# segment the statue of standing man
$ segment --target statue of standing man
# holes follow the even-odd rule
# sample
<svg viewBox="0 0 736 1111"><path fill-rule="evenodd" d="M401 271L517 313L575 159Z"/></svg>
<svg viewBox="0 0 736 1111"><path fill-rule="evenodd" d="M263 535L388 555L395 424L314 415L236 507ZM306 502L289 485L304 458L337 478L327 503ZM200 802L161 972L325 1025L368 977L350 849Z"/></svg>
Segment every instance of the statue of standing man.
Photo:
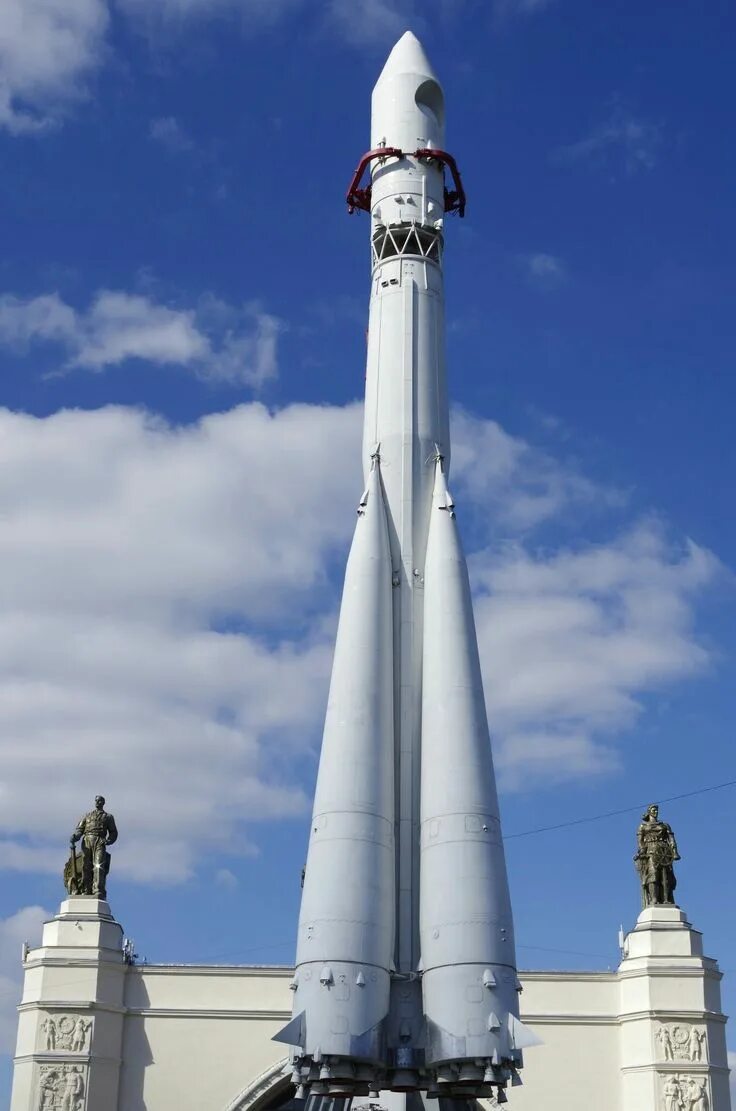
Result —
<svg viewBox="0 0 736 1111"><path fill-rule="evenodd" d="M75 891L67 884L70 894L90 895L102 900L106 899L106 880L110 865L110 855L106 848L117 840L118 833L114 817L104 811L105 798L98 795L95 799L95 809L84 815L80 820L70 840L72 866L70 873L74 880ZM75 846L80 839L82 852L81 870L78 867Z"/></svg>
<svg viewBox="0 0 736 1111"><path fill-rule="evenodd" d="M643 816L637 831L637 842L638 850L634 859L641 881L643 907L669 905L674 907L674 893L676 882L673 865L680 857L673 831L669 825L659 819L659 807L655 804L651 804Z"/></svg>

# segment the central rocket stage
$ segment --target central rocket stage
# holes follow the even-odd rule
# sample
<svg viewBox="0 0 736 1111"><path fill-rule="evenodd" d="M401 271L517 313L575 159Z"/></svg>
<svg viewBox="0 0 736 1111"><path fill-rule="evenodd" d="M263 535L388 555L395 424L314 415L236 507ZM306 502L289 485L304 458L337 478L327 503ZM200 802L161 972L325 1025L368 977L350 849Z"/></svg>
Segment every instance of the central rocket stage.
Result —
<svg viewBox="0 0 736 1111"><path fill-rule="evenodd" d="M373 91L371 148L356 170L347 197L349 208L370 212L372 266L363 450L365 486L345 576L300 913L292 1021L276 1037L291 1046L296 1096L341 1099L389 1090L463 1099L494 1095L503 1104L506 1085L518 1083L523 1047L538 1040L520 1023L514 936L493 766L467 570L449 488L450 446L444 343L443 249L446 213L464 214L465 194L454 158L444 150L444 92L416 38L408 31L394 47Z"/></svg>

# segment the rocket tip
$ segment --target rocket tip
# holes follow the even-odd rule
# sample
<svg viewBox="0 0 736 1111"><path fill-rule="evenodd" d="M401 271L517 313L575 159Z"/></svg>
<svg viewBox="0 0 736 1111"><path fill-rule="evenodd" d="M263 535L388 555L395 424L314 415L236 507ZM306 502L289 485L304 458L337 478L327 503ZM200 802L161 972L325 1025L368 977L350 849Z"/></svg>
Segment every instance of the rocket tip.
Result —
<svg viewBox="0 0 736 1111"><path fill-rule="evenodd" d="M394 50L398 48L401 44L405 44L405 48L422 50L423 49L419 40L415 34L411 30L407 29L394 46Z"/></svg>
<svg viewBox="0 0 736 1111"><path fill-rule="evenodd" d="M399 74L414 74L438 80L421 43L411 30L407 30L395 44L389 55L379 78L379 82L387 77Z"/></svg>

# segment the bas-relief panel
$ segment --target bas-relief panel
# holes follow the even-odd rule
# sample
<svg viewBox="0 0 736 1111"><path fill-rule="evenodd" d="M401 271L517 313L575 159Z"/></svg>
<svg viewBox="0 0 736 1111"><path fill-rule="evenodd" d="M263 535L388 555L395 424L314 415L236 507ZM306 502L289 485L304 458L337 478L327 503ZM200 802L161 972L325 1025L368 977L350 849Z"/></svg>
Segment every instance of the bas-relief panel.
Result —
<svg viewBox="0 0 736 1111"><path fill-rule="evenodd" d="M48 1052L59 1052L88 1053L90 1049L93 1019L77 1015L66 1015L48 1014L39 1025L39 1049Z"/></svg>
<svg viewBox="0 0 736 1111"><path fill-rule="evenodd" d="M662 1024L656 1032L655 1037L658 1044L660 1059L666 1061L687 1061L693 1063L704 1063L708 1062L707 1039L707 1033L705 1029L684 1023Z"/></svg>
<svg viewBox="0 0 736 1111"><path fill-rule="evenodd" d="M711 1111L711 1101L709 1083L707 1075L690 1076L682 1074L672 1074L661 1077L662 1092L661 1103L662 1111Z"/></svg>
<svg viewBox="0 0 736 1111"><path fill-rule="evenodd" d="M34 1106L37 1111L85 1111L87 1088L87 1067L79 1065L56 1064L52 1065L40 1065L38 1075L37 1096Z"/></svg>

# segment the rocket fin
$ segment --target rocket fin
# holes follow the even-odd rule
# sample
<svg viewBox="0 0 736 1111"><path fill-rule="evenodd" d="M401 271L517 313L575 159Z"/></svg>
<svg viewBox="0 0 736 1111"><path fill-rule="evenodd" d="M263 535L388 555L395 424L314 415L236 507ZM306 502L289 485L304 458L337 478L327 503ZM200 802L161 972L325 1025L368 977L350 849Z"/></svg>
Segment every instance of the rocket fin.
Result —
<svg viewBox="0 0 736 1111"><path fill-rule="evenodd" d="M303 1048L305 1043L305 1016L303 1011L290 1020L282 1029L272 1036L271 1040L289 1045L295 1047Z"/></svg>
<svg viewBox="0 0 736 1111"><path fill-rule="evenodd" d="M511 1013L508 1016L508 1025L509 1033L513 1048L519 1050L530 1047L544 1044L542 1039L519 1019Z"/></svg>

